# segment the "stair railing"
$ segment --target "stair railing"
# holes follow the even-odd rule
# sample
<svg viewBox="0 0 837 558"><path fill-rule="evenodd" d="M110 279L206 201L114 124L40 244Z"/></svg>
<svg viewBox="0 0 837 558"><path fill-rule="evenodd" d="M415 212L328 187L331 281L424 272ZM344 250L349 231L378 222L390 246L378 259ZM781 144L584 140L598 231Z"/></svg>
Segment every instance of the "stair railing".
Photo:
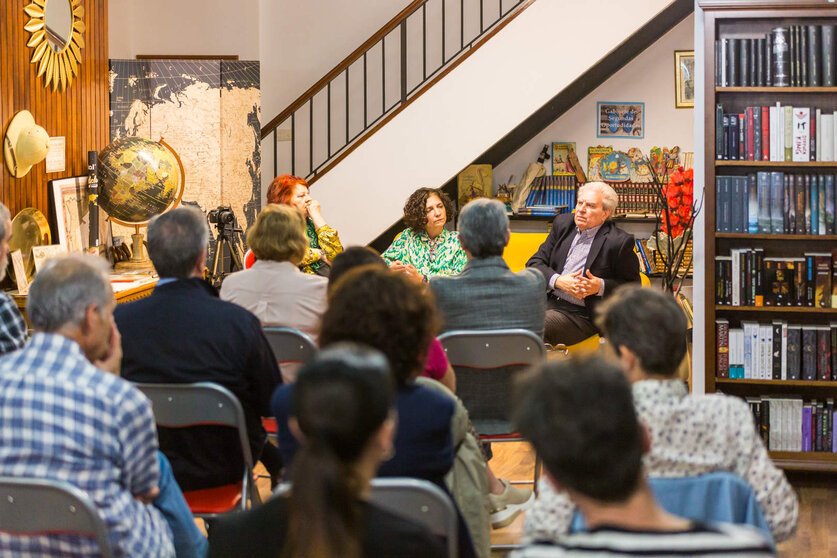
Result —
<svg viewBox="0 0 837 558"><path fill-rule="evenodd" d="M273 176L288 172L300 175L313 182L442 77L535 0L414 0L389 22L261 129L263 149L273 149Z"/></svg>

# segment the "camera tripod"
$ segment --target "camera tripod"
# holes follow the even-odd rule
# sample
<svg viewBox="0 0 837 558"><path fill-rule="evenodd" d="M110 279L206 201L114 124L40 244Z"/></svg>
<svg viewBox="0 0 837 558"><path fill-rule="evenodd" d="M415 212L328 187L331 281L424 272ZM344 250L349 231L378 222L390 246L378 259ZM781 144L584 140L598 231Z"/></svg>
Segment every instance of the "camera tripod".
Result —
<svg viewBox="0 0 837 558"><path fill-rule="evenodd" d="M207 279L209 283L215 286L219 286L224 277L232 272L244 269L241 244L238 239L238 233L242 233L242 229L238 228L236 222L230 224L218 223L216 226L218 234L216 239L215 248ZM223 269L225 248L229 250L230 258L230 270L225 272Z"/></svg>

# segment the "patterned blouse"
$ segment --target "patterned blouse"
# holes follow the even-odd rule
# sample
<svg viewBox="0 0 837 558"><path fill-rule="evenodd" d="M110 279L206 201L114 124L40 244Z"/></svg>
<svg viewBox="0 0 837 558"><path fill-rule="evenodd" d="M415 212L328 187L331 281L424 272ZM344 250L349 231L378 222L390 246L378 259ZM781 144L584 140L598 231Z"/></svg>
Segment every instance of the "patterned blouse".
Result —
<svg viewBox="0 0 837 558"><path fill-rule="evenodd" d="M417 233L408 227L396 237L392 244L382 255L385 261L389 264L400 262L404 264L411 264L418 272L427 277L442 275L455 275L460 273L468 261L459 240L458 232L453 232L445 229L434 239L430 239L426 232Z"/></svg>
<svg viewBox="0 0 837 558"><path fill-rule="evenodd" d="M796 528L798 513L798 498L782 472L774 466L755 427L752 414L747 404L738 398L721 394L705 395L689 395L685 383L679 380L644 380L633 384L634 403L640 420L645 424L651 437L651 452L643 458L648 476L668 478L690 476L723 471L737 474L751 485L776 542L789 538ZM568 531L575 508L564 492L558 492L545 478L539 481L539 495L533 507L526 513L525 533L526 539L556 539Z"/></svg>
<svg viewBox="0 0 837 558"><path fill-rule="evenodd" d="M299 266L304 273L314 274L325 264L319 258L314 249L322 250L325 256L329 261L333 261L336 256L344 250L336 230L326 224L317 230L311 218L306 218L306 234L309 240L309 246L303 259Z"/></svg>

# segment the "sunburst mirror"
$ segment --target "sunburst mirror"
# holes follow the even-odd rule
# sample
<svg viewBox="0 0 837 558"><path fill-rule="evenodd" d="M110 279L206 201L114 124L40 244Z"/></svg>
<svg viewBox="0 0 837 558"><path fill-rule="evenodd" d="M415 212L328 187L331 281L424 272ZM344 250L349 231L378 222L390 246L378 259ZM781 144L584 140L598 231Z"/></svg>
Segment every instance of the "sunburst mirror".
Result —
<svg viewBox="0 0 837 558"><path fill-rule="evenodd" d="M73 78L78 75L81 61L81 50L84 46L83 35L86 27L83 20L84 10L80 0L33 0L23 9L30 18L24 29L31 34L27 46L33 48L32 63L38 67L37 78L44 77L46 87L52 86L55 91L59 86L63 92L71 83Z"/></svg>

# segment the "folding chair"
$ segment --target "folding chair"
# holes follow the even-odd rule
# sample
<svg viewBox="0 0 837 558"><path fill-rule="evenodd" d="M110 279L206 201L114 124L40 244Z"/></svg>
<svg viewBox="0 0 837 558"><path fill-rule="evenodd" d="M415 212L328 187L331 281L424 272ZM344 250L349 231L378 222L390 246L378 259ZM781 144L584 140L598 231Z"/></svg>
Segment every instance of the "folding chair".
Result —
<svg viewBox="0 0 837 558"><path fill-rule="evenodd" d="M300 367L310 361L317 353L318 349L310 336L296 329L287 327L269 327L264 327L264 333L281 369L283 366L286 371L294 371L290 375L295 378L297 372ZM275 439L277 432L277 426L274 418L264 417L262 421L263 426L270 437Z"/></svg>
<svg viewBox="0 0 837 558"><path fill-rule="evenodd" d="M189 491L183 494L194 516L206 519L241 508L246 510L248 494L253 504L261 503L257 488L252 481L253 462L243 409L236 396L227 389L215 383L201 382L189 384L135 384L151 401L157 425L172 428L180 427L213 425L228 426L237 429L244 462L244 469L241 482L214 488Z"/></svg>
<svg viewBox="0 0 837 558"><path fill-rule="evenodd" d="M409 478L374 478L372 482L370 501L380 507L426 528L432 535L443 537L447 545L449 557L456 558L458 554L458 527L457 514L449 496L437 486L429 481Z"/></svg>
<svg viewBox="0 0 837 558"><path fill-rule="evenodd" d="M113 553L108 540L108 531L95 506L86 493L71 484L54 480L0 477L0 530L15 535L74 534L95 539L103 558L113 558Z"/></svg>
<svg viewBox="0 0 837 558"><path fill-rule="evenodd" d="M449 361L456 371L457 393L468 411L472 424L482 440L493 442L507 442L524 440L512 427L508 419L511 384L515 374L528 367L545 360L545 348L542 340L531 331L520 329L468 331L463 330L447 332L439 336ZM536 458L535 471L535 483L540 475L540 461ZM529 484L529 482L513 481L514 484Z"/></svg>

